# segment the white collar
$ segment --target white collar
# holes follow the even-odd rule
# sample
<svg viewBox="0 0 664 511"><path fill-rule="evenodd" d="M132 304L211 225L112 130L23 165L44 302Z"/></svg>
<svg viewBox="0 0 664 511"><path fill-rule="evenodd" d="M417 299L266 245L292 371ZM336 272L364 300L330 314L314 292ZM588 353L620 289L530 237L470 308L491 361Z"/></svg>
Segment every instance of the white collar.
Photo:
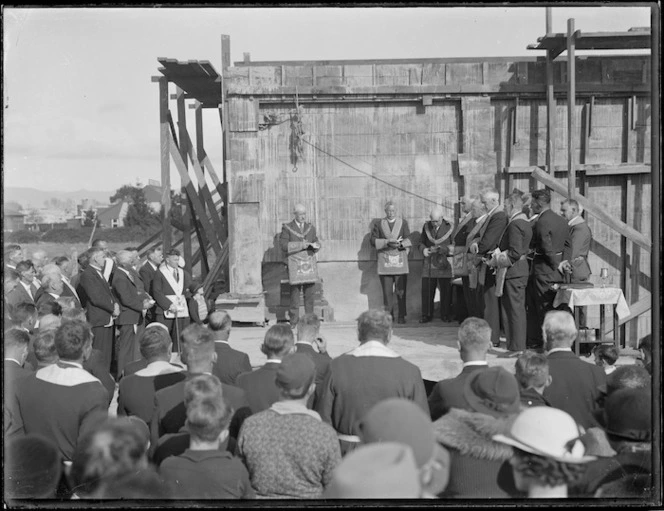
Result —
<svg viewBox="0 0 664 511"><path fill-rule="evenodd" d="M570 226L574 226L579 224L585 222L584 218L580 215L577 215L568 222L569 227Z"/></svg>
<svg viewBox="0 0 664 511"><path fill-rule="evenodd" d="M25 289L30 292L31 296L32 294L31 287L32 283L28 284L26 284L21 280L19 280L20 284L22 284Z"/></svg>
<svg viewBox="0 0 664 511"><path fill-rule="evenodd" d="M22 364L17 360L13 358L9 357L5 357L4 360L5 361L11 361L16 362L21 368L22 366Z"/></svg>
<svg viewBox="0 0 664 511"><path fill-rule="evenodd" d="M369 340L347 353L349 355L359 357L369 356L391 358L398 358L401 356L389 348L379 340Z"/></svg>
<svg viewBox="0 0 664 511"><path fill-rule="evenodd" d="M177 372L181 372L183 369L173 365L166 361L154 361L146 366L146 367L134 373L138 376L148 377L149 376L155 376L161 374L167 374Z"/></svg>
<svg viewBox="0 0 664 511"><path fill-rule="evenodd" d="M299 402L291 401L278 401L273 403L269 409L281 415L292 414L304 414L312 417L319 421L322 421L320 415L315 411L308 409L306 406Z"/></svg>
<svg viewBox="0 0 664 511"><path fill-rule="evenodd" d="M47 293L56 299L57 299L61 296L54 293L49 292Z"/></svg>
<svg viewBox="0 0 664 511"><path fill-rule="evenodd" d="M552 353L559 352L572 352L571 348L554 348L548 351L547 350L547 355Z"/></svg>
<svg viewBox="0 0 664 511"><path fill-rule="evenodd" d="M224 343L230 345L229 341L227 340L216 340L213 342L218 343Z"/></svg>
<svg viewBox="0 0 664 511"><path fill-rule="evenodd" d="M480 223L481 222L487 217L488 217L488 213L485 213L476 219L476 223Z"/></svg>
<svg viewBox="0 0 664 511"><path fill-rule="evenodd" d="M266 363L279 363L277 364L281 363L281 361L280 359L270 359L266 360Z"/></svg>
<svg viewBox="0 0 664 511"><path fill-rule="evenodd" d="M539 214L536 214L529 218L529 222L530 220L531 222L537 220L541 213L537 213Z"/></svg>
<svg viewBox="0 0 664 511"><path fill-rule="evenodd" d="M479 361L475 360L477 361L470 361L464 362L462 367L464 368L470 366L487 366L488 364L488 362L484 361Z"/></svg>
<svg viewBox="0 0 664 511"><path fill-rule="evenodd" d="M153 263L149 260L147 260L147 263L155 270L157 270L158 266Z"/></svg>
<svg viewBox="0 0 664 511"><path fill-rule="evenodd" d="M489 211L487 215L489 216L493 214L494 211L499 208L500 204L497 205Z"/></svg>
<svg viewBox="0 0 664 511"><path fill-rule="evenodd" d="M15 270L16 268L16 266L15 265L7 264L6 266L11 269Z"/></svg>
<svg viewBox="0 0 664 511"><path fill-rule="evenodd" d="M64 364L69 365L75 366L81 369L83 369L83 365L81 363L72 361L60 360L60 362Z"/></svg>

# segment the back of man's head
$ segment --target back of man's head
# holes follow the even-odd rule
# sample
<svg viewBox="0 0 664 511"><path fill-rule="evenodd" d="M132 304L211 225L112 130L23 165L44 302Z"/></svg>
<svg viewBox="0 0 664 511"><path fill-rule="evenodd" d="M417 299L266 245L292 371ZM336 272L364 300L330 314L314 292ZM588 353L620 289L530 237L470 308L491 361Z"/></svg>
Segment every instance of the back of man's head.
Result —
<svg viewBox="0 0 664 511"><path fill-rule="evenodd" d="M313 342L318 336L320 328L320 320L315 313L308 313L299 319L297 326L297 337L299 342Z"/></svg>
<svg viewBox="0 0 664 511"><path fill-rule="evenodd" d="M168 332L160 328L146 328L141 334L138 339L141 356L150 363L154 361L161 360L167 361L170 360L171 337Z"/></svg>
<svg viewBox="0 0 664 511"><path fill-rule="evenodd" d="M62 315L62 308L60 304L56 301L45 300L39 304L39 307L37 311L37 314L40 319L40 329L41 327L41 319L46 316L49 315L57 316L58 317Z"/></svg>
<svg viewBox="0 0 664 511"><path fill-rule="evenodd" d="M90 346L92 341L92 333L89 325L82 321L74 320L63 323L56 331L55 336L55 342L56 350L60 359L71 361L81 361L84 357L86 347Z"/></svg>
<svg viewBox="0 0 664 511"><path fill-rule="evenodd" d="M13 326L21 326L30 329L33 327L38 316L36 308L34 304L27 302L21 302L14 307L11 314Z"/></svg>
<svg viewBox="0 0 664 511"><path fill-rule="evenodd" d="M62 323L70 321L86 321L86 313L84 309L76 307L71 307L73 308L63 309L62 316Z"/></svg>
<svg viewBox="0 0 664 511"><path fill-rule="evenodd" d="M215 375L200 375L188 381L185 385L185 404L187 412L187 428L194 440L209 442L213 442L217 440L222 432L228 428L233 412L232 408L228 406L223 397L221 383Z"/></svg>
<svg viewBox="0 0 664 511"><path fill-rule="evenodd" d="M147 467L146 451L147 447L143 433L139 427L131 422L120 418L108 418L84 435L78 443L71 468L71 478L76 488L76 492L87 496L96 490L102 483Z"/></svg>
<svg viewBox="0 0 664 511"><path fill-rule="evenodd" d="M545 349L549 351L556 348L570 348L576 339L578 333L573 316L569 312L553 310L548 312L545 316L542 328L543 338L545 342Z"/></svg>
<svg viewBox="0 0 664 511"><path fill-rule="evenodd" d="M4 331L4 358L14 358L22 362L24 361L18 357L27 355L27 351L30 343L30 337L28 333L23 330L21 330L14 328Z"/></svg>
<svg viewBox="0 0 664 511"><path fill-rule="evenodd" d="M487 353L491 346L491 328L487 322L483 319L475 317L469 317L462 322L458 331L458 335L459 347L462 359L466 361L473 360L485 360Z"/></svg>
<svg viewBox="0 0 664 511"><path fill-rule="evenodd" d="M39 332L35 337L33 341L33 350L38 363L42 366L52 364L57 362L59 358L55 344L55 330L43 330L41 327Z"/></svg>
<svg viewBox="0 0 664 511"><path fill-rule="evenodd" d="M262 353L266 355L270 359L280 359L287 355L291 350L294 344L294 339L292 331L289 325L281 324L276 324L269 328L265 335L261 348Z"/></svg>
<svg viewBox="0 0 664 511"><path fill-rule="evenodd" d="M62 324L61 317L51 314L46 314L40 318L39 329L40 332L48 330L55 330Z"/></svg>
<svg viewBox="0 0 664 511"><path fill-rule="evenodd" d="M215 333L215 338L220 335L216 333L223 333L227 338L230 333L232 322L231 316L225 311L221 310L210 311L206 319L208 329Z"/></svg>
<svg viewBox="0 0 664 511"><path fill-rule="evenodd" d="M390 341L392 332L392 318L390 314L384 311L376 309L371 309L361 313L357 320L358 339L361 344L371 340L377 340L386 344Z"/></svg>
<svg viewBox="0 0 664 511"><path fill-rule="evenodd" d="M550 193L545 189L539 189L541 190L536 190L531 193L532 200L535 201L543 207L546 207L550 205L551 199Z"/></svg>
<svg viewBox="0 0 664 511"><path fill-rule="evenodd" d="M123 266L131 264L133 259L133 253L127 250L121 250L117 252L116 256L116 260L118 264Z"/></svg>
<svg viewBox="0 0 664 511"><path fill-rule="evenodd" d="M532 351L526 349L518 358L515 364L515 375L521 389L524 390L530 388L540 388L546 385L549 377L549 367L548 360L545 355Z"/></svg>
<svg viewBox="0 0 664 511"><path fill-rule="evenodd" d="M183 349L182 360L187 366L189 372L194 373L209 372L216 358L216 354L214 344L214 340L210 332L205 328L197 324L191 324L184 329L181 334L180 339Z"/></svg>
<svg viewBox="0 0 664 511"><path fill-rule="evenodd" d="M635 364L623 365L618 367L611 373L607 377L607 381L606 386L608 395L615 391L627 388L634 389L649 389L651 386L651 377L647 370L643 367Z"/></svg>

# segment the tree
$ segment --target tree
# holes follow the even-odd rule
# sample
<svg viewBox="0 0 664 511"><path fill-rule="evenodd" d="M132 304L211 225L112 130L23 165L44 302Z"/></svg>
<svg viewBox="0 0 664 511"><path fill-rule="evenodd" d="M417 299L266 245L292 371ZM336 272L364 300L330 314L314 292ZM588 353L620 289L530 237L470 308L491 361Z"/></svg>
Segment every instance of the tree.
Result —
<svg viewBox="0 0 664 511"><path fill-rule="evenodd" d="M84 215L84 219L83 226L87 227L91 227L93 226L96 219L96 211L92 209L88 210L83 211Z"/></svg>
<svg viewBox="0 0 664 511"><path fill-rule="evenodd" d="M143 189L141 187L129 185L124 185L118 189L114 195L108 199L113 203L121 200L129 202L129 207L124 222L126 226L130 227L134 226L143 227L147 227L156 223L159 218L154 213L147 203Z"/></svg>
<svg viewBox="0 0 664 511"><path fill-rule="evenodd" d="M29 209L25 218L24 222L28 224L37 224L41 222L42 222L43 218L41 214L38 209L34 208L30 209L30 211Z"/></svg>

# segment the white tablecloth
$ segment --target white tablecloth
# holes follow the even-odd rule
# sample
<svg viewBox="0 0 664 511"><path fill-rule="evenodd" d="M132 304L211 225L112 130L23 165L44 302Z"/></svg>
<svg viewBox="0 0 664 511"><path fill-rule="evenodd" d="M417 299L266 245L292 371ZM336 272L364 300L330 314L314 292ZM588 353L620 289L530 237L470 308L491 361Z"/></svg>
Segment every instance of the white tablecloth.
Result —
<svg viewBox="0 0 664 511"><path fill-rule="evenodd" d="M606 305L615 304L617 317L621 320L630 314L629 308L621 288L611 287L600 288L594 287L593 288L571 289L562 289L558 291L554 300L553 306L557 307L561 304L566 302L572 310L576 306Z"/></svg>

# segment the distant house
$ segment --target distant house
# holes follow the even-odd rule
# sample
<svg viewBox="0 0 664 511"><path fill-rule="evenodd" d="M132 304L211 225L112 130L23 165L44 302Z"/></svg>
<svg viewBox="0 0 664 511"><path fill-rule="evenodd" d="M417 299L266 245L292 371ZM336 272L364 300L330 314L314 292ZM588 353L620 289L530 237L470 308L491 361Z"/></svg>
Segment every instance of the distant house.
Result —
<svg viewBox="0 0 664 511"><path fill-rule="evenodd" d="M148 205L155 213L159 213L162 206L161 202L162 198L162 190L161 183L157 181L149 180L149 184L144 187L143 190L146 201Z"/></svg>
<svg viewBox="0 0 664 511"><path fill-rule="evenodd" d="M12 232L26 229L25 222L25 217L26 215L19 204L14 202L5 202L3 210L3 231L8 232Z"/></svg>
<svg viewBox="0 0 664 511"><path fill-rule="evenodd" d="M67 228L70 229L77 229L82 227L83 225L84 218L81 216L74 216L76 217L68 218L67 221Z"/></svg>
<svg viewBox="0 0 664 511"><path fill-rule="evenodd" d="M124 226L124 220L127 214L129 203L126 201L121 201L106 208L97 210L97 219L99 227L110 227L115 228Z"/></svg>

